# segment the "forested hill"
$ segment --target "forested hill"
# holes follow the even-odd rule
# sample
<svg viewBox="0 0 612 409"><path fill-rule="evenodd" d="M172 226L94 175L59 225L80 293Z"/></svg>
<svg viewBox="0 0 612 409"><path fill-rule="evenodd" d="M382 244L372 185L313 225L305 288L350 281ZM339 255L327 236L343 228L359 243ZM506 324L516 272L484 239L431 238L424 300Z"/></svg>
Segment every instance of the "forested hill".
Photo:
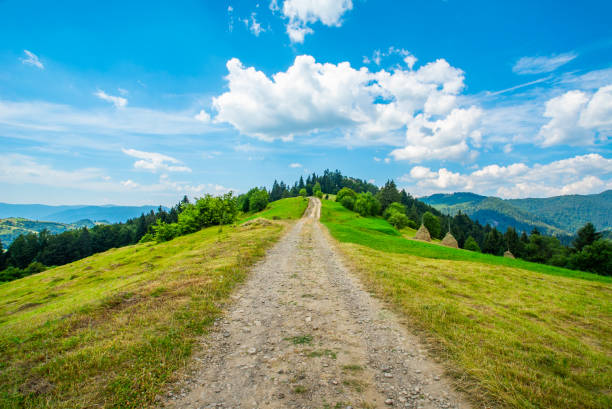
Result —
<svg viewBox="0 0 612 409"><path fill-rule="evenodd" d="M123 206L107 205L97 206L75 205L53 206L37 204L16 204L0 203L0 219L11 218L21 218L44 221L70 224L84 219L88 219L92 221L101 221L109 223L115 223L124 222L129 219L137 217L144 213L147 214L151 211L159 210L157 206Z"/></svg>
<svg viewBox="0 0 612 409"><path fill-rule="evenodd" d="M599 230L608 231L612 230L612 190L608 190L598 194L588 195L571 195L546 198L504 199L482 196L467 192L461 192L450 194L437 194L420 198L420 200L434 207L443 213L453 215L460 211L483 224L489 224L503 231L508 227L513 227L521 231L528 231L536 227L547 234L565 235L571 236L587 222L592 222Z"/></svg>
<svg viewBox="0 0 612 409"><path fill-rule="evenodd" d="M45 230L52 234L58 234L67 231L86 227L91 228L97 225L90 220L84 219L77 222L68 224L55 222L37 221L21 218L7 218L5 219L0 219L0 241L3 246L9 246L18 236L33 233L39 233Z"/></svg>

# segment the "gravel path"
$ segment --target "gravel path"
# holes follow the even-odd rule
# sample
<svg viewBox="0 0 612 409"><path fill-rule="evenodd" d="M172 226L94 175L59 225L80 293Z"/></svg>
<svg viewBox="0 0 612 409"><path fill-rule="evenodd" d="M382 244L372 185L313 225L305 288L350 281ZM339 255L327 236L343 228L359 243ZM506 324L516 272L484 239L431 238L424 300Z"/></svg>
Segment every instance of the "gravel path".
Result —
<svg viewBox="0 0 612 409"><path fill-rule="evenodd" d="M250 279L234 296L234 301L224 318L216 323L216 330L202 341L204 349L197 357L193 376L184 382L182 392L170 398L165 405L178 409L197 408L373 408L395 407L418 408L469 408L469 404L455 392L442 374L442 368L426 356L423 346L401 325L396 317L363 289L356 278L345 268L331 243L327 231L319 222L321 202L312 198L306 213L254 268Z"/></svg>

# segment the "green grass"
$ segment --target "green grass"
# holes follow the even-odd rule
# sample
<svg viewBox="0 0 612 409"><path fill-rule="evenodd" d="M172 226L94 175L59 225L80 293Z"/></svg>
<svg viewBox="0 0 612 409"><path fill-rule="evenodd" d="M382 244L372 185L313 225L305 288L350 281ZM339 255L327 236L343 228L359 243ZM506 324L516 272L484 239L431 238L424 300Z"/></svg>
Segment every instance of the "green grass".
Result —
<svg viewBox="0 0 612 409"><path fill-rule="evenodd" d="M260 217L272 220L286 219L293 220L301 218L308 205L308 198L295 197L293 198L288 198L279 200L268 204L267 208L260 212L256 213L249 213L244 215L244 218L241 218L240 223L243 223L249 220Z"/></svg>
<svg viewBox="0 0 612 409"><path fill-rule="evenodd" d="M428 258L477 262L481 263L526 269L531 271L553 275L578 278L607 283L612 283L612 277L608 277L590 273L530 262L518 259L512 259L459 249L450 248L416 240L409 240L404 237L385 220L381 218L363 218L356 213L348 210L338 203L329 201L323 201L321 220L328 228L333 236L339 241L363 245L373 249L393 253L410 254Z"/></svg>
<svg viewBox="0 0 612 409"><path fill-rule="evenodd" d="M418 242L364 228L364 222L336 206L324 202L323 219L369 290L388 302L391 307L416 330L430 346L432 352L446 363L450 374L456 377L456 381L480 406L510 408L573 408L600 409L612 407L612 285L608 280L591 277L585 273L567 274L561 269L552 272L532 264L469 252Z"/></svg>
<svg viewBox="0 0 612 409"><path fill-rule="evenodd" d="M163 392L177 372L186 366L198 339L220 314L223 304L236 284L244 280L251 265L265 253L265 249L280 237L284 224L276 223L267 226L231 227L213 227L160 244L146 243L107 251L73 263L18 280L0 285L0 408L139 408L155 406L155 396Z"/></svg>

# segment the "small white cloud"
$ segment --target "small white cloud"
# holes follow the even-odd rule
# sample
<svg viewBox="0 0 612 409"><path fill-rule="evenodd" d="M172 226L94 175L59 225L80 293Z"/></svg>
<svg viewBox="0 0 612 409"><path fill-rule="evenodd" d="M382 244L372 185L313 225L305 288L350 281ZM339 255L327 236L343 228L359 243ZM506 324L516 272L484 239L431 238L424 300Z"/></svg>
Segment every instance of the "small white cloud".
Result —
<svg viewBox="0 0 612 409"><path fill-rule="evenodd" d="M258 37L261 32L265 32L266 31L256 19L256 14L254 11L251 15L250 19L244 19L242 20L246 27L257 37Z"/></svg>
<svg viewBox="0 0 612 409"><path fill-rule="evenodd" d="M210 116L205 110L201 110L194 118L199 121L206 123L208 123L211 121L211 117Z"/></svg>
<svg viewBox="0 0 612 409"><path fill-rule="evenodd" d="M567 53L548 56L536 57L523 57L517 61L513 68L513 71L518 74L538 74L551 72L575 59L578 55L572 52L571 53Z"/></svg>
<svg viewBox="0 0 612 409"><path fill-rule="evenodd" d="M23 64L32 65L40 69L44 69L45 68L43 64L40 60L38 56L31 52L27 50L24 50L25 55L26 54L27 58L21 58L21 60Z"/></svg>
<svg viewBox="0 0 612 409"><path fill-rule="evenodd" d="M126 180L119 183L123 186L129 189L134 189L140 187L140 185L130 179Z"/></svg>
<svg viewBox="0 0 612 409"><path fill-rule="evenodd" d="M302 166L302 164L298 163L292 163L288 166L291 168L301 168Z"/></svg>
<svg viewBox="0 0 612 409"><path fill-rule="evenodd" d="M380 162L381 160L381 158L377 157L373 157L373 160L377 162Z"/></svg>
<svg viewBox="0 0 612 409"><path fill-rule="evenodd" d="M334 26L338 27L342 25L341 17L353 7L352 0L285 0L282 6L282 14L288 20L287 27L287 32L292 43L303 43L305 35L313 33L309 25L319 22L327 26ZM270 4L270 9L274 12L280 9L276 0L272 0Z"/></svg>
<svg viewBox="0 0 612 409"><path fill-rule="evenodd" d="M191 172L191 169L185 166L180 165L180 161L172 157L158 153L140 151L133 149L122 149L124 154L140 159L134 163L134 168L146 170L153 172L163 171L174 172Z"/></svg>
<svg viewBox="0 0 612 409"><path fill-rule="evenodd" d="M129 94L129 93L126 89L120 88L118 88L119 93L124 96Z"/></svg>
<svg viewBox="0 0 612 409"><path fill-rule="evenodd" d="M96 91L94 95L103 100L110 102L116 107L118 108L122 108L126 106L128 101L127 99L122 97L109 95L105 92L101 90Z"/></svg>

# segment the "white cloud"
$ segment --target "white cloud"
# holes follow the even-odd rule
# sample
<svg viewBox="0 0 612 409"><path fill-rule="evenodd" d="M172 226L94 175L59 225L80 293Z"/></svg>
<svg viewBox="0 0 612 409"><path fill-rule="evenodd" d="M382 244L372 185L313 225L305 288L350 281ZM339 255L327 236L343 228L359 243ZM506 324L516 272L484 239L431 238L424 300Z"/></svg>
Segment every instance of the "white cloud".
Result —
<svg viewBox="0 0 612 409"><path fill-rule="evenodd" d="M114 106L118 108L122 108L126 106L128 102L126 98L115 96L110 95L105 92L101 90L96 91L94 95L101 99L112 103Z"/></svg>
<svg viewBox="0 0 612 409"><path fill-rule="evenodd" d="M301 168L302 166L302 164L298 163L292 163L288 166L291 168Z"/></svg>
<svg viewBox="0 0 612 409"><path fill-rule="evenodd" d="M34 66L40 69L45 69L44 65L40 60L38 56L31 52L27 50L24 50L25 55L26 53L27 58L21 58L22 63L25 64Z"/></svg>
<svg viewBox="0 0 612 409"><path fill-rule="evenodd" d="M196 115L193 117L197 120L205 123L209 123L211 120L211 118L209 114L204 110L200 110L200 112Z"/></svg>
<svg viewBox="0 0 612 409"><path fill-rule="evenodd" d="M313 33L309 25L319 22L327 26L341 26L342 22L341 17L353 7L352 0L285 0L282 6L282 14L288 20L286 29L291 41L295 43L303 43L305 35ZM276 0L272 0L270 4L270 10L275 11L280 9Z"/></svg>
<svg viewBox="0 0 612 409"><path fill-rule="evenodd" d="M487 195L495 195L506 198L537 197L544 197L557 195L597 193L603 190L612 188L612 159L605 158L598 154L588 154L544 164L536 164L530 167L523 163L517 163L506 166L490 165L468 174L453 172L445 168L434 171L426 167L418 166L413 167L410 173L400 177L401 182L414 183L414 189L408 188L417 194L422 195L440 192L471 191Z"/></svg>
<svg viewBox="0 0 612 409"><path fill-rule="evenodd" d="M256 14L257 13L253 12L250 17L250 19L246 18L242 20L246 27L247 27L257 38L261 32L265 32L266 31L256 19Z"/></svg>
<svg viewBox="0 0 612 409"><path fill-rule="evenodd" d="M391 46L388 50L384 51L378 50L373 51L372 57L363 56L363 64L368 64L372 62L376 64L376 65L380 65L383 59L395 55L401 57L403 61L409 69L412 69L417 60L408 50L398 48Z"/></svg>
<svg viewBox="0 0 612 409"><path fill-rule="evenodd" d="M423 153L431 157L456 159L469 153L468 139L474 146L480 142L480 135L477 131L481 112L477 107L458 108L457 96L464 87L462 71L451 66L443 59L423 65L417 70L398 67L391 72L384 70L373 72L364 67L355 70L346 61L338 64L318 64L311 55L297 56L291 67L270 77L252 67L244 67L237 58L227 62L229 91L213 99L213 107L218 111L214 121L230 123L243 134L269 141L276 139L290 140L297 135L309 135L341 131L343 143L363 145L381 143L401 146L401 134L405 133L407 150L399 150L393 155L398 159L417 160Z"/></svg>
<svg viewBox="0 0 612 409"><path fill-rule="evenodd" d="M146 170L154 172L164 171L173 172L191 172L191 169L185 166L177 165L181 163L180 161L172 157L158 153L140 151L133 149L122 149L124 154L140 159L134 163L134 168Z"/></svg>
<svg viewBox="0 0 612 409"><path fill-rule="evenodd" d="M574 146L594 144L594 138L599 134L601 141L606 141L612 134L612 85L600 88L592 97L583 91L573 90L547 101L544 116L551 119L539 130L538 137L543 147L547 147L555 145L569 145Z"/></svg>
<svg viewBox="0 0 612 409"><path fill-rule="evenodd" d="M513 71L518 74L537 74L551 72L575 59L578 55L570 51L570 53L558 54L549 56L533 57L523 57L517 61L513 68Z"/></svg>

